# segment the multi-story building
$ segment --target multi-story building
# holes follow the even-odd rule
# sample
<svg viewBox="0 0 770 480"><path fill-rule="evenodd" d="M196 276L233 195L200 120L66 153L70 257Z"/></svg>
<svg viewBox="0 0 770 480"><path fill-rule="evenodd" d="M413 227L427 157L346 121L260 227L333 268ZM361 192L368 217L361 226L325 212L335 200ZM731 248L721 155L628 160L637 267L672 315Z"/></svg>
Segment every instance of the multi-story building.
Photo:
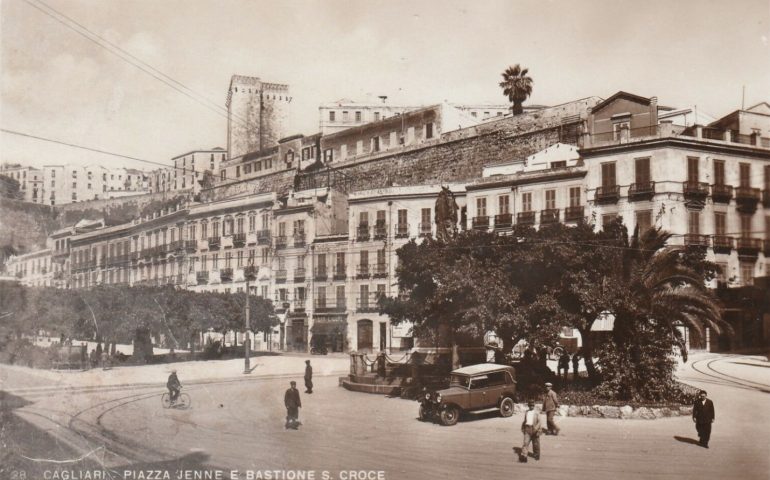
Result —
<svg viewBox="0 0 770 480"><path fill-rule="evenodd" d="M327 135L335 133L354 127L383 120L409 112L425 108L425 105L398 105L387 102L387 96L380 96L378 100L355 101L348 99L341 99L334 102L326 103L319 106L319 130L322 135ZM479 121L483 121L511 114L511 104L457 104L451 103L450 105L470 117ZM546 107L536 105L523 107L525 112L538 110Z"/></svg>
<svg viewBox="0 0 770 480"><path fill-rule="evenodd" d="M0 174L16 180L19 184L21 195L21 200L33 203L44 203L43 188L43 171L34 167L24 166L16 164L4 165L0 168Z"/></svg>
<svg viewBox="0 0 770 480"><path fill-rule="evenodd" d="M101 283L172 284L198 291L240 292L247 291L274 301L281 323L281 346L302 352L319 342L339 351L383 351L412 348L413 342L408 324L396 328L375 307L379 295L395 296L397 249L409 240L435 234L435 202L442 185L391 186L381 175L382 189L357 190L345 178L334 187L307 185L297 181L304 173L326 163L330 175L340 167L391 158L446 140L459 150L479 137L496 139L493 122L438 138L455 125L438 105L327 135L287 137L274 146L222 163L218 185L238 184L229 198L167 209L128 224L90 230L54 232L49 257L70 260L69 285L78 289ZM622 92L594 103L588 115L576 115L572 104L551 108L585 123L575 144L552 141L535 153L522 157L504 150L483 150L485 166L480 177L449 184L458 206L458 229L483 229L505 233L517 224L574 223L585 219L598 227L620 215L630 229L658 226L674 234L673 242L705 249L709 258L722 267L723 275L711 286L727 288L751 284L755 277L770 275L770 142L765 103L720 119L707 126L675 120L656 100ZM739 333L735 345L752 345L752 337L770 339L770 330L757 333L755 320L729 310L726 314ZM295 181L293 188L256 193L276 177ZM8 265L25 279L32 270ZM523 141L540 145L544 138L525 136Z"/></svg>

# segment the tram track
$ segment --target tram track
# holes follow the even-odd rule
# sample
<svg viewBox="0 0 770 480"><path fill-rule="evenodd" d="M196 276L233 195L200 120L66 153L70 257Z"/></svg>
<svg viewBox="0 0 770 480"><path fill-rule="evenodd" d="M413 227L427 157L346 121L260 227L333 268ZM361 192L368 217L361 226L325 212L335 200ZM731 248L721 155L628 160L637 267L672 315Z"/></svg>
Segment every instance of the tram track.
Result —
<svg viewBox="0 0 770 480"><path fill-rule="evenodd" d="M691 364L691 368L695 371L710 378L712 378L735 388L741 388L766 393L770 393L770 385L739 377L734 376L718 370L714 367L714 363L740 358L749 358L749 356L739 356L741 357L723 358L709 358L695 361Z"/></svg>

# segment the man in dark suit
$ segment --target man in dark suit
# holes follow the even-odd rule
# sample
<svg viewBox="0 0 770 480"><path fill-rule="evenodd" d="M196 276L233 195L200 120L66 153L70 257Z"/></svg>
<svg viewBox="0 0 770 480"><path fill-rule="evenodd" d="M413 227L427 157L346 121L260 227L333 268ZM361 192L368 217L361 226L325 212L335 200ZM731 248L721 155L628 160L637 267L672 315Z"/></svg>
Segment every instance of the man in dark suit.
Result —
<svg viewBox="0 0 770 480"><path fill-rule="evenodd" d="M306 389L305 393L312 394L313 385L312 378L313 371L310 364L310 360L305 360L306 366L304 378Z"/></svg>
<svg viewBox="0 0 770 480"><path fill-rule="evenodd" d="M696 425L696 429L699 437L699 444L705 448L709 448L708 445L710 439L712 424L715 419L715 414L713 402L707 398L707 393L704 389L699 392L699 397L695 401L693 409L693 420Z"/></svg>
<svg viewBox="0 0 770 480"><path fill-rule="evenodd" d="M301 407L301 402L299 392L296 388L296 381L290 381L290 388L286 391L284 400L287 411L286 423L285 428L291 428L296 430L300 424L298 417L299 408Z"/></svg>

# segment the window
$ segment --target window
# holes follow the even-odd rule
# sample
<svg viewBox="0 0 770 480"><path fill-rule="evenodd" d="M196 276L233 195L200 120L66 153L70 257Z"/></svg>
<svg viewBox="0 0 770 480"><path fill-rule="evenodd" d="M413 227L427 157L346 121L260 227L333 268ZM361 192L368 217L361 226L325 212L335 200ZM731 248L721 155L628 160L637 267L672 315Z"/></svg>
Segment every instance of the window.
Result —
<svg viewBox="0 0 770 480"><path fill-rule="evenodd" d="M349 112L347 111L343 111L342 114L342 121L345 122L349 121Z"/></svg>
<svg viewBox="0 0 770 480"><path fill-rule="evenodd" d="M92 188L92 184L90 183L87 184L87 189L91 190Z"/></svg>
<svg viewBox="0 0 770 480"><path fill-rule="evenodd" d="M627 121L623 122L618 122L613 124L613 136L614 140L619 140L621 137L621 132L626 131L627 133L630 129L630 122Z"/></svg>
<svg viewBox="0 0 770 480"><path fill-rule="evenodd" d="M528 212L532 211L532 193L530 192L525 192L527 193L522 193L522 211L524 212Z"/></svg>
<svg viewBox="0 0 770 480"><path fill-rule="evenodd" d="M433 124L434 123L430 122L425 125L425 139L429 139L433 138Z"/></svg>
<svg viewBox="0 0 770 480"><path fill-rule="evenodd" d="M746 163L740 163L739 165L740 183L740 187L748 188L751 184L750 173L750 164Z"/></svg>
<svg viewBox="0 0 770 480"><path fill-rule="evenodd" d="M554 190L546 190L545 193L545 205L546 209L551 210L556 208L556 191Z"/></svg>
<svg viewBox="0 0 770 480"><path fill-rule="evenodd" d="M237 253L237 261L236 266L239 268L243 266L243 251L240 251L240 249Z"/></svg>
<svg viewBox="0 0 770 480"><path fill-rule="evenodd" d="M616 166L615 162L610 162L601 164L602 170L602 187L614 187L617 185L616 180Z"/></svg>
<svg viewBox="0 0 770 480"><path fill-rule="evenodd" d="M608 225L614 221L617 217L617 215L615 214L604 214L606 215L602 215L602 229L606 229Z"/></svg>
<svg viewBox="0 0 770 480"><path fill-rule="evenodd" d="M764 167L764 190L766 191L766 195L770 195L770 165Z"/></svg>
<svg viewBox="0 0 770 480"><path fill-rule="evenodd" d="M567 166L567 164L566 160L562 161L556 161L551 163L551 169L564 168L568 167Z"/></svg>
<svg viewBox="0 0 770 480"><path fill-rule="evenodd" d="M222 169L220 173L220 178L221 180L225 180L226 178L226 169Z"/></svg>
<svg viewBox="0 0 770 480"><path fill-rule="evenodd" d="M641 234L652 227L652 210L644 210L635 212L636 218L636 227Z"/></svg>
<svg viewBox="0 0 770 480"><path fill-rule="evenodd" d="M77 188L77 183L75 182L72 183L72 188L75 189Z"/></svg>
<svg viewBox="0 0 770 480"><path fill-rule="evenodd" d="M324 162L328 163L333 161L333 149L326 149L324 152Z"/></svg>
<svg viewBox="0 0 770 480"><path fill-rule="evenodd" d="M581 187L570 187L569 192L569 203L570 207L575 207L581 205Z"/></svg>
<svg viewBox="0 0 770 480"><path fill-rule="evenodd" d="M510 213L510 199L509 195L500 195L498 198L498 214L506 214Z"/></svg>
<svg viewBox="0 0 770 480"><path fill-rule="evenodd" d="M749 215L741 215L740 219L741 223L741 236L745 238L751 237L752 227L752 217Z"/></svg>
<svg viewBox="0 0 770 480"><path fill-rule="evenodd" d="M240 166L236 166L235 174L236 178L240 177L241 173L241 169Z"/></svg>
<svg viewBox="0 0 770 480"><path fill-rule="evenodd" d="M482 197L483 198L477 198L476 201L477 216L482 217L483 217L487 215L486 210L486 198Z"/></svg>
<svg viewBox="0 0 770 480"><path fill-rule="evenodd" d="M407 210L405 209L399 209L397 213L398 223L398 225L406 225L407 223Z"/></svg>
<svg viewBox="0 0 770 480"><path fill-rule="evenodd" d="M208 224L206 223L202 223L201 226L201 238L202 240L206 240L208 238L208 234L207 230Z"/></svg>
<svg viewBox="0 0 770 480"><path fill-rule="evenodd" d="M741 281L744 286L753 285L754 281L754 267L753 263L741 263L740 267L741 275Z"/></svg>
<svg viewBox="0 0 770 480"><path fill-rule="evenodd" d="M431 208L422 208L421 211L421 222L422 222L424 226L426 226L430 227L431 219Z"/></svg>
<svg viewBox="0 0 770 480"><path fill-rule="evenodd" d="M714 172L714 185L724 185L725 181L725 161L719 160L715 160L713 168Z"/></svg>
<svg viewBox="0 0 770 480"><path fill-rule="evenodd" d="M720 236L726 234L726 213L722 212L715 212L714 214L715 234Z"/></svg>
<svg viewBox="0 0 770 480"><path fill-rule="evenodd" d="M217 268L218 270L218 253L217 255L216 253L212 255L212 269L216 270Z"/></svg>
<svg viewBox="0 0 770 480"><path fill-rule="evenodd" d="M635 161L635 181L638 186L647 186L650 182L650 158L637 158Z"/></svg>
<svg viewBox="0 0 770 480"><path fill-rule="evenodd" d="M336 254L336 272L341 274L345 272L345 253L343 252L339 252L337 253Z"/></svg>
<svg viewBox="0 0 770 480"><path fill-rule="evenodd" d="M378 136L371 138L372 151L377 153L380 149L380 140Z"/></svg>
<svg viewBox="0 0 770 480"><path fill-rule="evenodd" d="M379 121L380 119L380 112L374 112L374 121Z"/></svg>
<svg viewBox="0 0 770 480"><path fill-rule="evenodd" d="M269 262L269 249L267 248L262 248L261 251L261 264L266 266Z"/></svg>
<svg viewBox="0 0 770 480"><path fill-rule="evenodd" d="M240 234L244 233L244 218L239 216L236 220L236 233Z"/></svg>
<svg viewBox="0 0 770 480"><path fill-rule="evenodd" d="M331 122L335 122L335 111L329 111L329 121Z"/></svg>
<svg viewBox="0 0 770 480"><path fill-rule="evenodd" d="M251 173L252 165L253 164L245 164L243 169L243 173L246 174L247 174Z"/></svg>
<svg viewBox="0 0 770 480"><path fill-rule="evenodd" d="M285 237L286 235L286 223L284 222L279 222L278 236L281 237Z"/></svg>
<svg viewBox="0 0 770 480"><path fill-rule="evenodd" d="M700 211L688 211L688 232L691 234L700 234Z"/></svg>
<svg viewBox="0 0 770 480"><path fill-rule="evenodd" d="M249 232L254 232L256 229L256 215L252 214L253 215L249 215Z"/></svg>
<svg viewBox="0 0 770 480"><path fill-rule="evenodd" d="M368 257L369 252L365 250L364 250L360 252L360 262L359 264L363 267L367 266L369 264L368 260L369 256Z"/></svg>
<svg viewBox="0 0 770 480"><path fill-rule="evenodd" d="M355 120L357 123L362 121L362 112L360 111L356 111L355 114Z"/></svg>
<svg viewBox="0 0 770 480"><path fill-rule="evenodd" d="M687 180L690 183L695 183L699 182L699 157L688 157L687 160L688 160L687 165L688 165Z"/></svg>
<svg viewBox="0 0 770 480"><path fill-rule="evenodd" d="M360 306L366 309L369 305L369 286L367 285L360 285Z"/></svg>
<svg viewBox="0 0 770 480"><path fill-rule="evenodd" d="M339 308L344 308L345 306L345 287L344 285L340 285L336 287L336 306Z"/></svg>

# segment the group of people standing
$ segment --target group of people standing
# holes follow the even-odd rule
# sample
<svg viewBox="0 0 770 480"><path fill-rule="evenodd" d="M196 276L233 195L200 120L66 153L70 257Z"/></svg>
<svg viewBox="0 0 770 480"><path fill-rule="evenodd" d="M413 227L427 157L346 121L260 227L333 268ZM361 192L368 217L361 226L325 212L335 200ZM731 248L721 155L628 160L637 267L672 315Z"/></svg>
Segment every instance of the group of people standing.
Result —
<svg viewBox="0 0 770 480"><path fill-rule="evenodd" d="M545 383L546 391L543 400L542 409L546 414L546 428L544 432L540 420L540 412L535 410L535 401L531 399L528 402L528 408L525 412L521 428L523 435L523 443L519 455L519 461L526 464L529 454L529 446L532 445L533 459L540 460L540 436L543 432L547 435L559 435L560 429L554 419L559 407L559 399L551 383ZM701 390L694 403L692 417L699 439L698 444L708 450L712 425L715 419L715 412L713 402L707 398L706 390Z"/></svg>
<svg viewBox="0 0 770 480"><path fill-rule="evenodd" d="M578 370L579 368L580 354L577 350L571 357L568 352L564 351L558 360L557 373L558 377L562 378L562 372L563 374L563 379L566 383L568 376L570 363L572 364L573 370L573 379L577 379L579 376Z"/></svg>
<svg viewBox="0 0 770 480"><path fill-rule="evenodd" d="M290 388L285 392L284 401L287 412L285 427L287 429L297 429L301 424L298 418L301 405L300 393L296 387L296 381L290 381ZM310 360L306 360L304 379L306 389L305 394L313 394L313 387L312 376L313 372Z"/></svg>

